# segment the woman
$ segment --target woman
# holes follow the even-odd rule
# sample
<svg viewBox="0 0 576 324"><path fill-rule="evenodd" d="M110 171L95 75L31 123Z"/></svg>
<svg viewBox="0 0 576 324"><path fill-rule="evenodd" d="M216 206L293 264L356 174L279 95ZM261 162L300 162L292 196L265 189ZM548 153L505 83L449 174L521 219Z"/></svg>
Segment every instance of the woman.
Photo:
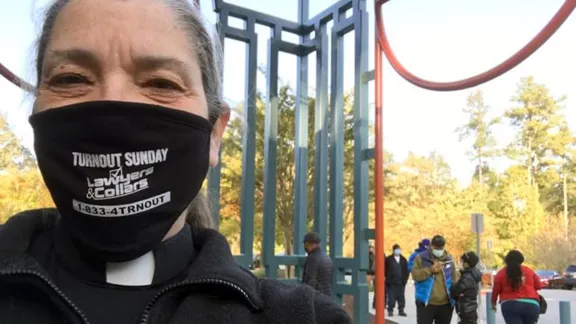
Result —
<svg viewBox="0 0 576 324"><path fill-rule="evenodd" d="M35 323L154 323L352 323L342 307L306 286L290 285L271 280L259 280L235 262L225 238L216 231L186 224L187 210L192 200L199 192L209 167L217 165L219 145L230 114L221 97L220 51L217 42L212 40L202 22L198 11L185 0L57 0L47 11L38 44L36 66L38 76L34 112L30 119L35 138L35 150L40 170L58 210L33 210L13 217L0 229L0 321L20 324ZM205 213L208 209L197 203L189 209Z"/></svg>
<svg viewBox="0 0 576 324"><path fill-rule="evenodd" d="M542 289L540 279L536 273L531 269L522 265L524 258L521 252L512 249L505 258L506 267L500 270L495 276L492 294L492 306L495 311L498 298L500 299L502 314L507 324L532 324L536 323L539 317L539 293L536 291Z"/></svg>

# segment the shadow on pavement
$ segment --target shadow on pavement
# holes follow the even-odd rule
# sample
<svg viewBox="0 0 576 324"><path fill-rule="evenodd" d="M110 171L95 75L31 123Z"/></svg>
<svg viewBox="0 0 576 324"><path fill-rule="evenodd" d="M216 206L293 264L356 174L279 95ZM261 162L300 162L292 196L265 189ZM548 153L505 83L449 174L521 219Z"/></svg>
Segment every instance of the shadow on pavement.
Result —
<svg viewBox="0 0 576 324"><path fill-rule="evenodd" d="M354 300L353 296L352 296L347 295L343 296L343 306L348 313L352 318L354 321ZM375 322L375 317L373 314L369 314L368 323L370 324L374 324ZM385 323L388 324L399 324L399 323L392 320L386 319Z"/></svg>

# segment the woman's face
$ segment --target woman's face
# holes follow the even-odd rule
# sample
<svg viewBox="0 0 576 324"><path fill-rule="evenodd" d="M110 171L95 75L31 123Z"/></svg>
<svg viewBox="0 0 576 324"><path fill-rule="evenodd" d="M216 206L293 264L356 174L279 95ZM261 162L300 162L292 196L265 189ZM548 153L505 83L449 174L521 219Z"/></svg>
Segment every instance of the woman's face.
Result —
<svg viewBox="0 0 576 324"><path fill-rule="evenodd" d="M110 0L87 1L72 0L57 17L44 57L41 81L38 87L35 108L37 112L77 103L100 100L127 101L161 105L169 108L182 110L208 118L208 107L203 87L201 70L195 57L195 50L191 45L184 30L178 25L173 12L160 1L148 0L132 0L128 1ZM227 115L216 122L212 136L212 152L210 160L212 165L216 165L220 140L227 121Z"/></svg>

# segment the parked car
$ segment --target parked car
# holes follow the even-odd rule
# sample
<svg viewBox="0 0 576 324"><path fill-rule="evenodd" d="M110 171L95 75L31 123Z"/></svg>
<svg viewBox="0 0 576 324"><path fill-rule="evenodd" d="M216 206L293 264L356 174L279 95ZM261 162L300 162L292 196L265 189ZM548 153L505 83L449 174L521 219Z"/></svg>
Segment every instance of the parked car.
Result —
<svg viewBox="0 0 576 324"><path fill-rule="evenodd" d="M564 287L565 283L564 284L564 279L560 273L554 270L536 270L536 274L540 277L540 280L544 288L556 289L560 289Z"/></svg>
<svg viewBox="0 0 576 324"><path fill-rule="evenodd" d="M566 269L564 273L564 280L565 288L569 290L572 290L576 285L576 265L569 265Z"/></svg>

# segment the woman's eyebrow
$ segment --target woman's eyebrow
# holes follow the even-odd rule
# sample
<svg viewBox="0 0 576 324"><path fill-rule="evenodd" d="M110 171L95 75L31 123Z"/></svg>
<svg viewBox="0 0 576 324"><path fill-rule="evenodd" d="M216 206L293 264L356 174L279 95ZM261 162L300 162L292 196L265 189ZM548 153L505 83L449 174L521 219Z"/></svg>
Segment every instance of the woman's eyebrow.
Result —
<svg viewBox="0 0 576 324"><path fill-rule="evenodd" d="M52 71L59 65L69 63L75 64L91 70L93 71L97 71L101 64L100 60L98 59L96 55L89 51L83 49L71 48L73 49L59 50L53 50L46 54L46 59L44 65L43 72L46 74Z"/></svg>
<svg viewBox="0 0 576 324"><path fill-rule="evenodd" d="M158 56L148 55L146 56L138 56L134 58L134 65L137 70L142 71L165 70L169 70L179 75L184 79L188 79L189 77L190 71L192 71L192 67L185 62L176 58L165 56Z"/></svg>
<svg viewBox="0 0 576 324"><path fill-rule="evenodd" d="M47 53L43 69L43 74L48 74L52 71L59 65L68 63L74 64L86 68L95 72L100 68L101 62L95 54L83 49L74 48L63 50L53 50ZM136 56L133 60L134 68L139 71L150 71L163 69L171 71L179 75L184 79L189 78L189 73L192 69L188 63L173 57L163 56L146 55L142 56Z"/></svg>

